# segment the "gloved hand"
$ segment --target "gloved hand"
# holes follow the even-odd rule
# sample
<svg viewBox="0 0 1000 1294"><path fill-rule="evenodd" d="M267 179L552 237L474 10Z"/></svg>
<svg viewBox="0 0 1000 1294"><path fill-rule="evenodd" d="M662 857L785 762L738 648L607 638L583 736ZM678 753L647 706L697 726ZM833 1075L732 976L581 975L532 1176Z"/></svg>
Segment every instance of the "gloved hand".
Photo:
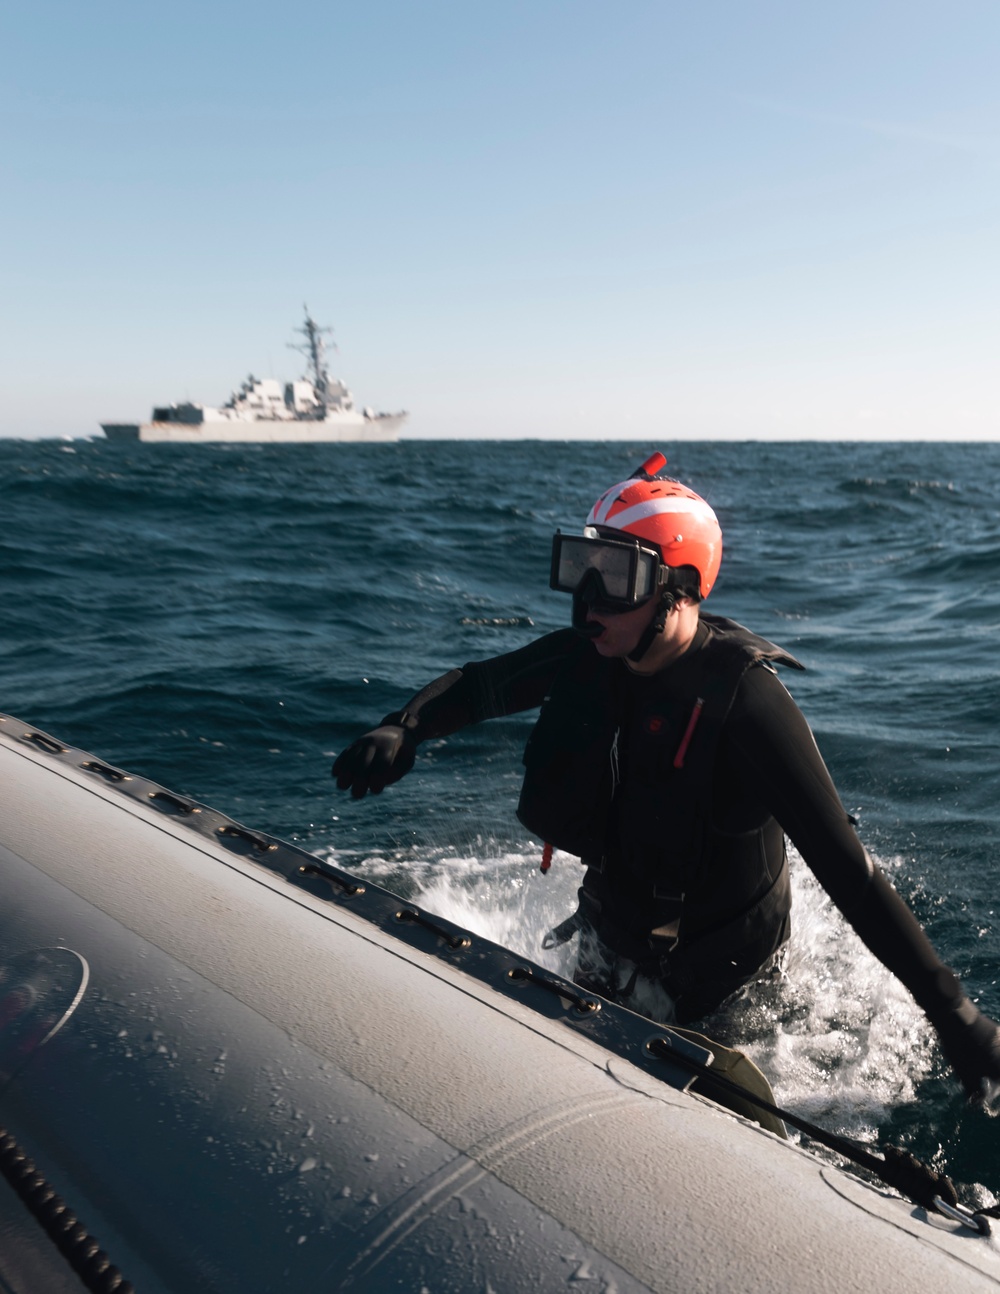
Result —
<svg viewBox="0 0 1000 1294"><path fill-rule="evenodd" d="M1000 1027L992 1020L980 1012L968 998L962 998L944 1019L933 1020L945 1055L963 1086L970 1100L978 1104L990 1104L1000 1093Z"/></svg>
<svg viewBox="0 0 1000 1294"><path fill-rule="evenodd" d="M332 767L332 774L340 790L350 789L352 798L360 799L368 792L379 794L386 786L400 780L414 765L417 743L409 730L397 724L384 724L362 736L340 753Z"/></svg>

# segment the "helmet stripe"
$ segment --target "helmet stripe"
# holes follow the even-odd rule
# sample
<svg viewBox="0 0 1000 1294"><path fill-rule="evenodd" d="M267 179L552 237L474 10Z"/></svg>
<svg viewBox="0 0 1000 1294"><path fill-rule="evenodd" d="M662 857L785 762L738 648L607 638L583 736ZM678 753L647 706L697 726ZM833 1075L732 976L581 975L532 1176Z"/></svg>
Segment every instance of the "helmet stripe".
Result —
<svg viewBox="0 0 1000 1294"><path fill-rule="evenodd" d="M597 505L588 521L595 525L607 524L616 529L625 529L630 525L650 516L669 513L690 515L701 521L717 521L715 511L703 500L680 496L668 496L647 500L623 509L608 520L608 515L617 500L617 493L612 491Z"/></svg>
<svg viewBox="0 0 1000 1294"><path fill-rule="evenodd" d="M621 487L615 486L604 494L594 505L588 517L587 524L602 524L607 512L613 504Z"/></svg>

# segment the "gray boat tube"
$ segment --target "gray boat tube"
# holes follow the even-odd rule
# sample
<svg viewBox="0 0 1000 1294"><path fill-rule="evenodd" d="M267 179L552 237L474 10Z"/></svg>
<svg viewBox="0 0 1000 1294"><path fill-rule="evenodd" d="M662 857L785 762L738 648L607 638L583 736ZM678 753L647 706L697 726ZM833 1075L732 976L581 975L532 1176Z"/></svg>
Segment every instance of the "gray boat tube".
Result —
<svg viewBox="0 0 1000 1294"><path fill-rule="evenodd" d="M663 1030L314 857L72 747L8 715L0 720L0 1120L140 1294L264 1294L271 1291L404 1291L452 1294L572 1289L713 1294L997 1291L1000 1259L994 1241L871 1186L688 1091L690 1074L648 1046ZM78 1291L82 1286L12 1190L0 1181L0 1289Z"/></svg>

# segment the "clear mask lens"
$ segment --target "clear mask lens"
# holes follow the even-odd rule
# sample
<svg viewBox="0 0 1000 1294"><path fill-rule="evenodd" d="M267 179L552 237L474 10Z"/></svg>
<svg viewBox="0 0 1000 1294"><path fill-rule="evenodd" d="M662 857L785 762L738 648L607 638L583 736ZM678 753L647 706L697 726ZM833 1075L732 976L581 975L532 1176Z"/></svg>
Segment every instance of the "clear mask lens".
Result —
<svg viewBox="0 0 1000 1294"><path fill-rule="evenodd" d="M600 584L601 601L624 610L640 605L655 592L660 561L657 553L638 544L594 537L557 534L553 542L550 588L574 594L588 576L591 582Z"/></svg>

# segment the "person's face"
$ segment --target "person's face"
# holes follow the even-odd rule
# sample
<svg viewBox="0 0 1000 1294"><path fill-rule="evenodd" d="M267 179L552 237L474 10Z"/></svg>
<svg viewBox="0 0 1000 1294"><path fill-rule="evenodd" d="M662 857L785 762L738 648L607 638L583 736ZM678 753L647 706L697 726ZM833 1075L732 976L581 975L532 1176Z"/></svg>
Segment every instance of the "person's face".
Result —
<svg viewBox="0 0 1000 1294"><path fill-rule="evenodd" d="M639 661L629 667L635 672L645 674L654 673L684 653L693 641L698 625L699 611L697 603L686 597L680 597L667 615L663 628ZM615 614L588 608L586 621L601 625L601 634L591 640L599 654L606 657L627 657L637 646L644 632L657 614L658 599L652 598L639 607L627 612Z"/></svg>
<svg viewBox="0 0 1000 1294"><path fill-rule="evenodd" d="M604 613L588 607L586 617L587 623L597 623L603 628L601 634L591 639L598 653L606 657L625 657L637 646L642 635L654 618L656 612L657 598L650 598L645 603L631 610L619 613Z"/></svg>

